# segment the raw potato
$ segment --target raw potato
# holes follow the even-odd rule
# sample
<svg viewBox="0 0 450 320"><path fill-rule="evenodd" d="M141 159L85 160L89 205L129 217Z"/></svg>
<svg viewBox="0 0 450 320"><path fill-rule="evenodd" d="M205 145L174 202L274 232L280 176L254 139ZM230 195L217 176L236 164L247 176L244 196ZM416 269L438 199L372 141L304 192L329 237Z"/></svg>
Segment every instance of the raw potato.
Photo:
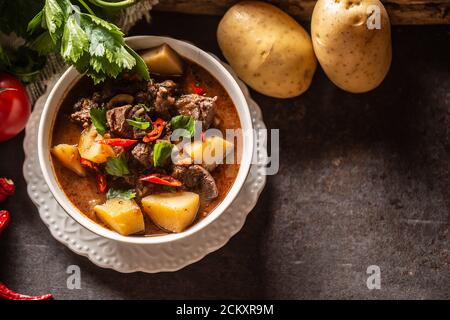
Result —
<svg viewBox="0 0 450 320"><path fill-rule="evenodd" d="M97 215L104 223L117 232L123 235L128 235L143 231L145 228L143 216L141 209L134 200L131 200L119 198L114 198L106 201L106 203L102 205L97 205L93 208Z"/></svg>
<svg viewBox="0 0 450 320"><path fill-rule="evenodd" d="M219 25L217 32L218 43L224 55L234 70L247 84L260 93L273 97L286 98L298 96L308 89L314 74L317 64L313 50L310 36L296 21L284 12L272 5L266 3L254 1L245 1L237 4L230 8L224 16Z"/></svg>
<svg viewBox="0 0 450 320"><path fill-rule="evenodd" d="M190 156L193 159L194 163L201 164L209 171L211 171L219 164L224 163L223 159L234 150L234 144L220 137L216 136L213 136L206 138L204 142L198 141L194 141L193 143L189 144L184 147L184 152Z"/></svg>
<svg viewBox="0 0 450 320"><path fill-rule="evenodd" d="M155 224L168 231L175 232L180 232L184 230L193 223L199 208L199 195L193 192L182 191L174 193L172 192L155 194L147 196L141 200L142 207Z"/></svg>
<svg viewBox="0 0 450 320"><path fill-rule="evenodd" d="M111 146L97 143L104 138L99 134L98 134L94 126L92 125L88 128L84 129L81 134L78 149L81 157L85 159L89 160L95 163L105 163L109 157L117 156Z"/></svg>
<svg viewBox="0 0 450 320"><path fill-rule="evenodd" d="M375 88L383 81L390 67L392 54L391 45L391 36L389 18L385 9L380 1L376 0L318 0L314 9L311 22L311 28L314 50L320 64L331 81L344 90L355 93L367 92ZM369 29L368 25L376 21L376 14L372 13L370 5L380 9L380 29Z"/></svg>
<svg viewBox="0 0 450 320"><path fill-rule="evenodd" d="M80 155L78 150L76 146L72 145L64 144L59 144L51 149L51 152L67 169L71 170L81 177L85 177L86 173L85 168L81 165L80 160Z"/></svg>
<svg viewBox="0 0 450 320"><path fill-rule="evenodd" d="M155 73L161 75L179 75L183 74L183 64L182 60L176 52L166 44L164 44L158 47L153 48L140 55L149 68L151 73Z"/></svg>

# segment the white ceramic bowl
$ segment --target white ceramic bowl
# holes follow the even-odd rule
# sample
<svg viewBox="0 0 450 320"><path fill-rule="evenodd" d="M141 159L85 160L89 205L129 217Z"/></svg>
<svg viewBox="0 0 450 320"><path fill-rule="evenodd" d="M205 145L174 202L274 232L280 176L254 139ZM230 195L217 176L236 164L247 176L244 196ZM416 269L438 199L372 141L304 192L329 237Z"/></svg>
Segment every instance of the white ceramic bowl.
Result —
<svg viewBox="0 0 450 320"><path fill-rule="evenodd" d="M72 218L87 229L106 238L127 243L148 244L159 244L178 240L189 236L208 226L213 221L218 218L237 196L242 187L250 169L254 143L253 144L252 123L250 113L246 100L239 86L227 70L212 56L200 49L188 43L170 38L154 36L138 36L126 38L126 42L135 50L150 48L166 43L184 57L200 65L212 74L222 85L228 93L237 109L243 131L243 147L240 166L235 182L222 202L206 217L186 230L180 233L149 237L141 236L123 236L94 222L79 211L66 196L56 179L50 152L51 133L57 113L65 96L82 76L71 66L60 78L52 90L47 100L39 123L38 142L39 161L45 180L56 200Z"/></svg>

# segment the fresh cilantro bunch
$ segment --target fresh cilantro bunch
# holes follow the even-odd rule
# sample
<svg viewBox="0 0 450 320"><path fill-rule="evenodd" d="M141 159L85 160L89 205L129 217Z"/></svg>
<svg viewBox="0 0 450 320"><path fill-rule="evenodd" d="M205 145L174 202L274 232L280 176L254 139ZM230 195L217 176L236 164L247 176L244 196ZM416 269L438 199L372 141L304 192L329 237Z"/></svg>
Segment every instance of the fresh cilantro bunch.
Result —
<svg viewBox="0 0 450 320"><path fill-rule="evenodd" d="M40 33L32 43L31 48L44 55L55 51L59 52L66 62L76 67L78 71L91 77L96 84L109 77L116 78L123 70L133 70L144 79L149 79L148 69L141 57L124 43L124 35L117 26L96 16L90 7L82 0L77 1L86 12L81 11L80 7L75 5L69 0L46 0L44 7L28 24L28 32L32 34ZM121 2L110 2L95 0L89 0L95 4L101 2L113 4L118 4Z"/></svg>

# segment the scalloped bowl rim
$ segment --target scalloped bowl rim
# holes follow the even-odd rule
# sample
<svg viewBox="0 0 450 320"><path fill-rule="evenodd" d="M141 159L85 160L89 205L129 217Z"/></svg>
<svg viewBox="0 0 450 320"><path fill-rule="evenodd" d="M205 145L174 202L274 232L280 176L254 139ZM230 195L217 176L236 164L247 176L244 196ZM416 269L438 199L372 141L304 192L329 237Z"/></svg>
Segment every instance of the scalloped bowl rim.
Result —
<svg viewBox="0 0 450 320"><path fill-rule="evenodd" d="M240 167L235 181L225 197L206 217L182 232L156 236L125 236L99 225L81 212L68 198L58 183L53 166L50 152L51 134L56 116L62 101L73 86L82 76L73 67L69 67L60 78L52 89L44 107L39 124L38 137L38 154L39 162L45 181L56 200L72 218L85 228L100 236L113 240L125 243L142 244L158 244L167 243L188 237L207 227L212 222L218 218L230 205L239 193L245 181L250 169L253 153L254 144L253 127L249 108L243 92L233 77L217 59L192 44L182 41L167 37L153 36L135 36L126 38L126 43L136 50L146 49L166 43L175 49L178 53L203 67L219 81L228 93L237 109L243 131L243 140Z"/></svg>

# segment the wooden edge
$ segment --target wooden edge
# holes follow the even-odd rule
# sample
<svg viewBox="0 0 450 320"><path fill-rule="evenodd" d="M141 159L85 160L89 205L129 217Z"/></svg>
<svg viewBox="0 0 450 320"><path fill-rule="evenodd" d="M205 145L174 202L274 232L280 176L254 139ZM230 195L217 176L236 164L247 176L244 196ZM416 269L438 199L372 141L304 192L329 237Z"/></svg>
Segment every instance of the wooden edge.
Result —
<svg viewBox="0 0 450 320"><path fill-rule="evenodd" d="M385 7L388 12L390 19L392 25L413 25L450 24L450 0L392 0L388 1L383 1ZM153 8L158 11L175 12L191 14L223 15L229 7L239 1L229 0L220 0L216 1L202 0L160 0L159 4ZM289 1L270 1L291 15L302 21L309 21L315 4L314 0L293 0Z"/></svg>

